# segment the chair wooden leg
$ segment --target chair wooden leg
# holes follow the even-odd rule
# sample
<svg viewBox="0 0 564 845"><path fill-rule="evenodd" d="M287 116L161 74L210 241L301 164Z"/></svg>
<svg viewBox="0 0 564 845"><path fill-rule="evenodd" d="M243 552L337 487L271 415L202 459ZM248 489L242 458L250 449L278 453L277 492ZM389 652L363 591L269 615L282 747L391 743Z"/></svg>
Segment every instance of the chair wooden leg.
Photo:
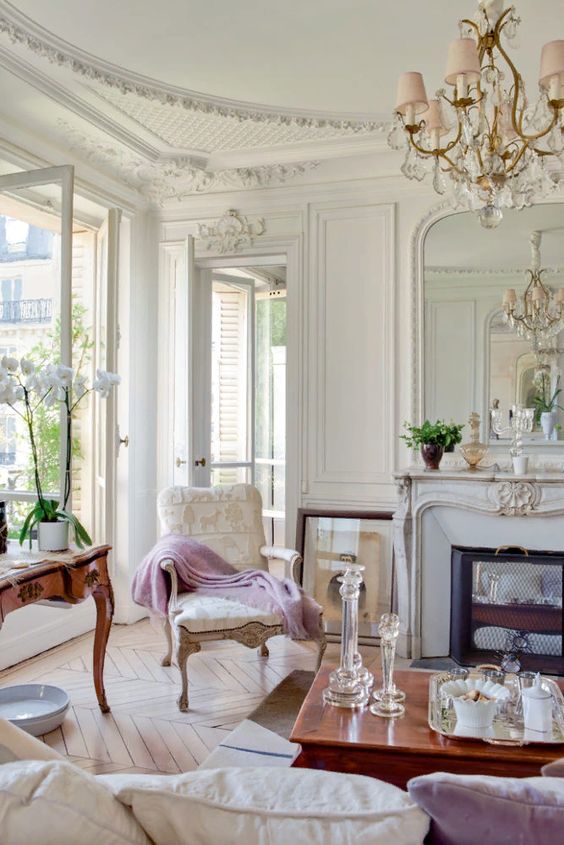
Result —
<svg viewBox="0 0 564 845"><path fill-rule="evenodd" d="M177 663L180 670L182 686L180 695L178 699L178 704L180 711L185 712L189 709L188 683L187 668L187 660L190 655L201 651L201 646L199 642L191 641L179 631L179 643L176 658Z"/></svg>
<svg viewBox="0 0 564 845"><path fill-rule="evenodd" d="M172 630L170 621L167 616L165 621L164 628L165 635L167 643L167 651L161 661L161 666L171 666L173 644L172 635Z"/></svg>
<svg viewBox="0 0 564 845"><path fill-rule="evenodd" d="M259 652L260 656L264 657L268 657L269 655L269 651L268 647L265 642L260 647Z"/></svg>

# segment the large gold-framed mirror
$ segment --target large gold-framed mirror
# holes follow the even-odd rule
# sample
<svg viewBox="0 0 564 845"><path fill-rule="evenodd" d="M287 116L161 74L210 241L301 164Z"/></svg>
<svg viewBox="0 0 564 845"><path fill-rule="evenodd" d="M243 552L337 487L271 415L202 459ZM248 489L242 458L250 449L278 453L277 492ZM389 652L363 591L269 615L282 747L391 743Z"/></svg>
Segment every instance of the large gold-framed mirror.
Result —
<svg viewBox="0 0 564 845"><path fill-rule="evenodd" d="M423 300L423 413L426 418L466 422L471 411L479 411L482 420L481 437L493 442L500 438L492 431L490 408L501 407L508 419L511 406L518 403L530 408L540 396L549 402L558 386L561 373L564 388L564 330L551 337L539 335L539 343L521 335L509 324L503 304L507 289L514 290L519 303L527 286L532 257L531 235L538 245L544 283L553 294L564 284L564 203L553 202L507 212L500 227L484 231L473 213L454 213L440 219L429 228L424 244ZM541 442L553 448L564 448L564 412L555 406L552 430L548 438L541 427L539 410L534 430L528 439ZM564 407L564 392L559 398Z"/></svg>

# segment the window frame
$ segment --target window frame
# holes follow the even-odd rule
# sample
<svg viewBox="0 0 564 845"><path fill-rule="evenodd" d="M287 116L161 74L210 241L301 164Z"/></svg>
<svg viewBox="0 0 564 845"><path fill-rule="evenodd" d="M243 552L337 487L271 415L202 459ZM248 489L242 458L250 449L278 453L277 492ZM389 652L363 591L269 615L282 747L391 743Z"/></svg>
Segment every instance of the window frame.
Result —
<svg viewBox="0 0 564 845"><path fill-rule="evenodd" d="M73 227L74 168L71 164L0 175L0 194L8 194L12 191L49 185L59 185L61 192L61 206L60 210L61 232L60 301L61 340L60 357L61 363L66 366L72 366L72 251ZM61 414L59 457L60 498L64 495L64 482L67 447L65 413L62 407ZM37 498L36 492L5 488L0 488L0 499L7 501L21 501L34 502ZM71 501L67 507L72 508L72 490ZM21 203L22 197L16 197Z"/></svg>

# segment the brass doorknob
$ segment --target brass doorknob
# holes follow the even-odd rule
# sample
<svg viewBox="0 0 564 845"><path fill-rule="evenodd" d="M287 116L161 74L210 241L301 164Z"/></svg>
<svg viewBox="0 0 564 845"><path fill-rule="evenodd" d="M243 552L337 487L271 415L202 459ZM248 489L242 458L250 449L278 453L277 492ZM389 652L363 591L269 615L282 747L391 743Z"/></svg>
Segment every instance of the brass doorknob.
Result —
<svg viewBox="0 0 564 845"><path fill-rule="evenodd" d="M183 465L187 463L187 461L185 460L183 460L179 457L177 457L176 460L176 467L179 468Z"/></svg>
<svg viewBox="0 0 564 845"><path fill-rule="evenodd" d="M204 467L206 466L206 459L205 457L201 457L203 458L197 459L194 462L195 466L199 466Z"/></svg>

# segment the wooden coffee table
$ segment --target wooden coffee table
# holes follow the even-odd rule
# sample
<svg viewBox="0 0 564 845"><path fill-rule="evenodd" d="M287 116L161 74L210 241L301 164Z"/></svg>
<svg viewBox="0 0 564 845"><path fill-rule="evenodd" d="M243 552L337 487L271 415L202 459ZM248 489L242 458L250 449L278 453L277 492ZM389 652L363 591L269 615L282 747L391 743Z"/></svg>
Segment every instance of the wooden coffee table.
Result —
<svg viewBox="0 0 564 845"><path fill-rule="evenodd" d="M318 673L297 717L290 740L301 744L302 751L293 766L374 776L404 789L409 778L438 771L466 774L477 774L518 777L538 776L542 766L564 756L564 745L511 747L494 745L479 741L446 739L429 728L427 719L429 672L407 670L395 672L396 683L407 695L405 716L395 719L384 719L371 715L367 708L356 711L325 705L322 700L322 691L327 685L331 666L323 666Z"/></svg>

